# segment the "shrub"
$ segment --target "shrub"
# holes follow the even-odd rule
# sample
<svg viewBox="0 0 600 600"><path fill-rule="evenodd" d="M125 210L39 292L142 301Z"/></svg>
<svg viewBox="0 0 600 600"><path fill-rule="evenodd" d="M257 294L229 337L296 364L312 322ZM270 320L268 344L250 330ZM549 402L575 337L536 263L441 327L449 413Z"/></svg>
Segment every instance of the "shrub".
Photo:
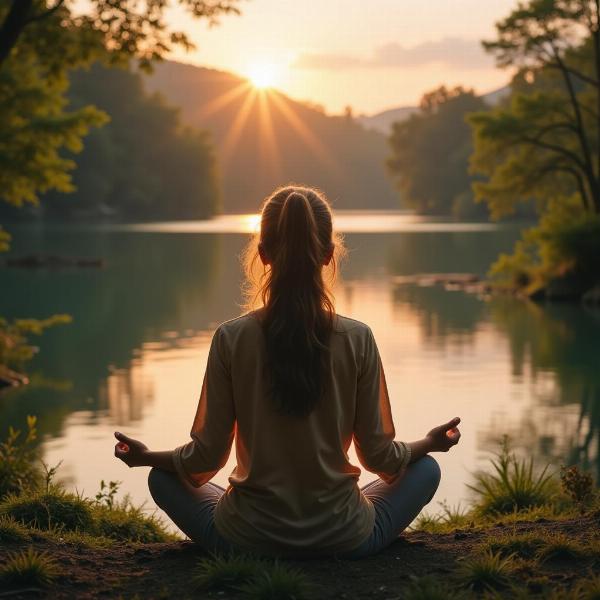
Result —
<svg viewBox="0 0 600 600"><path fill-rule="evenodd" d="M56 486L51 486L48 491L25 494L20 496L12 495L5 499L0 506L0 515L6 515L26 525L46 530L52 527L67 530L91 531L93 524L93 519L90 501L72 493L68 493Z"/></svg>
<svg viewBox="0 0 600 600"><path fill-rule="evenodd" d="M39 460L37 448L35 442L37 437L36 416L27 416L27 431L25 435L19 430L9 427L7 439L0 443L0 500L11 494L18 494L39 488L42 480L41 470L36 466L36 461Z"/></svg>
<svg viewBox="0 0 600 600"><path fill-rule="evenodd" d="M580 508L583 511L588 504L594 499L594 486L591 474L585 472L581 472L576 465L568 467L562 467L561 472L561 485L563 492L569 496Z"/></svg>
<svg viewBox="0 0 600 600"><path fill-rule="evenodd" d="M534 475L533 459L525 460L520 460L510 451L508 437L504 436L501 446L501 450L491 462L493 469L493 473L475 473L475 485L467 485L477 495L476 510L483 515L502 514L542 506L550 502L555 494L556 486L552 474L547 474L548 466L543 469L540 474Z"/></svg>
<svg viewBox="0 0 600 600"><path fill-rule="evenodd" d="M30 547L27 551L9 554L5 563L0 569L0 581L9 585L14 585L47 586L55 579L58 574L58 570L54 561L46 552L39 552Z"/></svg>

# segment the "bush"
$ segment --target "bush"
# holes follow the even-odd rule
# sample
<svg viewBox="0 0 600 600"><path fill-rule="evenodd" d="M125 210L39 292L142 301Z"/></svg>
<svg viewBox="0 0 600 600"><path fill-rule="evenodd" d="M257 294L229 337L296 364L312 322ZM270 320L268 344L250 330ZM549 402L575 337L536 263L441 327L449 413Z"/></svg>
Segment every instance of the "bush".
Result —
<svg viewBox="0 0 600 600"><path fill-rule="evenodd" d="M494 472L490 473L475 473L475 485L467 485L477 496L475 508L482 515L486 516L509 513L542 506L549 503L556 494L556 485L552 474L547 474L548 464L538 475L534 474L533 459L525 460L519 460L510 450L508 437L504 436L501 446L501 450L491 462Z"/></svg>
<svg viewBox="0 0 600 600"><path fill-rule="evenodd" d="M0 501L10 494L16 494L36 490L42 483L42 474L36 463L39 459L39 454L35 442L37 437L36 416L27 416L27 432L23 438L20 430L9 427L7 438L0 445Z"/></svg>

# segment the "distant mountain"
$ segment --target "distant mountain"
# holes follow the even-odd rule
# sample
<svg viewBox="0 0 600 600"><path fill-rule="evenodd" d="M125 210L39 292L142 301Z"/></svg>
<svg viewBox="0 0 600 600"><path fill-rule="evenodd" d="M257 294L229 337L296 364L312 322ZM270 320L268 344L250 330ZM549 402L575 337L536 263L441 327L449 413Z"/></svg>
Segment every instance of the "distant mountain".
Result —
<svg viewBox="0 0 600 600"><path fill-rule="evenodd" d="M275 187L292 181L316 186L324 190L338 209L398 208L399 201L385 170L385 161L389 153L386 137L381 132L366 128L355 120L344 116L329 116L314 107L294 101L276 90L258 92L245 80L230 73L173 62L164 62L156 66L154 73L145 78L148 91L160 92L170 104L180 108L183 123L209 130L215 143L222 184L225 212L248 212L257 210L261 201Z"/></svg>
<svg viewBox="0 0 600 600"><path fill-rule="evenodd" d="M390 109L373 115L360 115L356 120L367 128L377 131L387 136L391 133L393 123L405 120L420 109L415 106L404 106ZM510 92L510 88L506 86L483 95L483 99L491 106L494 106L507 97Z"/></svg>

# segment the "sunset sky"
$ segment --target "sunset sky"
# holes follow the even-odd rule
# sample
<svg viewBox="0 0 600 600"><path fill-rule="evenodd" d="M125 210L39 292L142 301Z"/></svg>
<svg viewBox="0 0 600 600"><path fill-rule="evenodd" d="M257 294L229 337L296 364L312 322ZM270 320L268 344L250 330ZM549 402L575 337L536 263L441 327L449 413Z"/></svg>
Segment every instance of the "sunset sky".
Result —
<svg viewBox="0 0 600 600"><path fill-rule="evenodd" d="M447 85L463 84L483 93L505 85L509 77L508 73L495 68L493 59L484 53L479 42L494 35L494 22L508 14L517 0L324 0L305 2L294 0L241 0L242 17L226 16L218 27L211 28L178 12L172 14L173 23L187 31L198 47L193 53L178 52L172 57L180 61L218 68L249 76L280 89L294 98L321 104L329 113L339 113L349 104L356 113L370 114L396 106L416 104L423 93L443 83Z"/></svg>

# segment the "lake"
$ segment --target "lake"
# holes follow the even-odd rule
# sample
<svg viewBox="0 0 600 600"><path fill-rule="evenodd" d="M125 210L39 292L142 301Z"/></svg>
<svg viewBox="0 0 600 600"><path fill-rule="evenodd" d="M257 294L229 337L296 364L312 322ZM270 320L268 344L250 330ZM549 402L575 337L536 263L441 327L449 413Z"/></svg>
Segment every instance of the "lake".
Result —
<svg viewBox="0 0 600 600"><path fill-rule="evenodd" d="M113 457L114 429L143 440L153 449L170 449L187 441L201 385L211 336L217 324L240 314L240 253L257 223L256 215L227 215L211 221L128 225L8 226L14 238L10 255L19 256L34 252L105 258L106 268L45 270L0 268L0 314L9 317L45 317L55 313L70 313L73 324L52 328L39 341L40 351L29 367L32 385L0 394L0 431L4 437L9 425L23 428L27 414L38 415L44 459L51 466L62 460L58 478L89 495L95 495L101 479L122 481L120 492L154 508L146 487L147 469L128 469ZM458 415L463 418L461 443L448 454L437 454L443 474L436 501L465 502L472 471L485 466L503 433L509 435L517 451L558 466L577 461L599 475L600 385L600 313L578 305L541 306L508 298L486 299L438 285L403 284L400 277L413 274L460 272L484 274L499 252L509 251L519 235L518 227L427 220L402 213L339 212L335 219L350 249L335 290L338 312L369 323L374 332L385 368L398 438L409 441L420 438L433 426ZM234 463L233 456L215 480L223 486ZM361 484L374 477L363 471ZM433 513L440 508L435 501L429 507Z"/></svg>

